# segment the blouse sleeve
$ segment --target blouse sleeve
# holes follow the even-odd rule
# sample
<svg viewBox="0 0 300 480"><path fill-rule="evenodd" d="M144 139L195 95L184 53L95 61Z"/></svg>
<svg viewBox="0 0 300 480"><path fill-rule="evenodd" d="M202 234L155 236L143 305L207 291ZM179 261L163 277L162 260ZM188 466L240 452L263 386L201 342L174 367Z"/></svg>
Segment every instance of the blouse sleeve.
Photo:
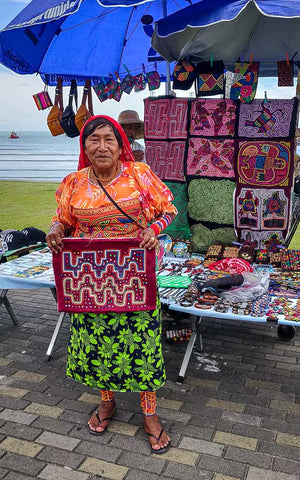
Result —
<svg viewBox="0 0 300 480"><path fill-rule="evenodd" d="M152 221L162 215L167 213L170 214L177 214L177 209L172 203L173 195L169 188L157 177L148 165L142 162L134 162L134 177L141 193L143 210L144 210L146 218L148 222Z"/></svg>
<svg viewBox="0 0 300 480"><path fill-rule="evenodd" d="M52 222L60 222L71 229L71 232L75 230L76 226L76 217L73 216L70 207L71 203L71 199L75 184L76 180L76 172L74 172L65 177L56 191L55 194L58 205L57 207L56 214L52 218Z"/></svg>

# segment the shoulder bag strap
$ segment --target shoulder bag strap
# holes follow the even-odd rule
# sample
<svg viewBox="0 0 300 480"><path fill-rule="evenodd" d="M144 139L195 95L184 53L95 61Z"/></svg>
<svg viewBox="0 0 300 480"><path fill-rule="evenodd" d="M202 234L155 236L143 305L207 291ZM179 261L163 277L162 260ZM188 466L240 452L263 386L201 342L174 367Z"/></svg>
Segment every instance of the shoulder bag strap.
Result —
<svg viewBox="0 0 300 480"><path fill-rule="evenodd" d="M142 228L142 226L133 218L124 211L114 200L109 194L106 190L105 188L100 181L96 178L97 181L99 185L108 198L119 211L129 219L135 223L139 228Z"/></svg>
<svg viewBox="0 0 300 480"><path fill-rule="evenodd" d="M92 96L91 82L89 78L86 82L86 84L88 91L88 109L92 116L94 115L93 111Z"/></svg>
<svg viewBox="0 0 300 480"><path fill-rule="evenodd" d="M72 107L73 97L74 95L76 107L77 110L78 97L77 92L77 83L75 79L74 78L71 82L71 86L69 96L69 101L68 103L69 107Z"/></svg>
<svg viewBox="0 0 300 480"><path fill-rule="evenodd" d="M86 101L88 98L88 110L93 117L92 93L91 88L91 83L90 79L87 79L84 86L82 100L82 105L86 105Z"/></svg>
<svg viewBox="0 0 300 480"><path fill-rule="evenodd" d="M62 85L62 78L58 78L57 83L57 85L55 91L55 98L54 105L58 106L61 109L59 110L63 110L63 104Z"/></svg>

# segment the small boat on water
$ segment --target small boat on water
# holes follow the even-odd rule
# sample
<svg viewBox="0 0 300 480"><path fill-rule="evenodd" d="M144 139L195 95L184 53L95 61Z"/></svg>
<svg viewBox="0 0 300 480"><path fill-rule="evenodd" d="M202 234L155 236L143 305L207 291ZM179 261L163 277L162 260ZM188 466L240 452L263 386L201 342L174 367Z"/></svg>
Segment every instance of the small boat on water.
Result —
<svg viewBox="0 0 300 480"><path fill-rule="evenodd" d="M10 134L9 138L12 139L18 139L19 137L15 131L12 131Z"/></svg>

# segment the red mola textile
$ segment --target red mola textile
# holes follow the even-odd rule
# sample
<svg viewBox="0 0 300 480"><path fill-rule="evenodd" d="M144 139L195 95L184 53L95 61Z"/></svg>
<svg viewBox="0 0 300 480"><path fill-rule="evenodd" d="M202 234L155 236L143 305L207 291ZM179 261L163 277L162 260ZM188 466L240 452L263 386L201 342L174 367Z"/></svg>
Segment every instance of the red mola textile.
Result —
<svg viewBox="0 0 300 480"><path fill-rule="evenodd" d="M238 258L227 258L229 259L224 259L211 263L208 268L213 271L221 271L225 273L230 273L231 275L238 274L245 272L253 272L253 268L251 267L250 263L245 260Z"/></svg>
<svg viewBox="0 0 300 480"><path fill-rule="evenodd" d="M58 303L58 311L75 313L90 312L96 313L152 310L156 308L156 293L155 250L148 250L139 247L141 240L136 238L96 239L67 238L63 239L64 247L61 253L52 255Z"/></svg>

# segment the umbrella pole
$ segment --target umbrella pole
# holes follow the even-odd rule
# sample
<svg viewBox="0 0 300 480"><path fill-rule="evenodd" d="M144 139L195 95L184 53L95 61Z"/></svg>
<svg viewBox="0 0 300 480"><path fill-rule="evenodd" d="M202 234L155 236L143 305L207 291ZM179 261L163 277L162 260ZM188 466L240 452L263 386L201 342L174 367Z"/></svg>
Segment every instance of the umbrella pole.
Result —
<svg viewBox="0 0 300 480"><path fill-rule="evenodd" d="M292 214L289 231L285 240L285 247L288 248L298 227L300 223L300 196L295 194L293 201ZM295 178L299 173L299 157L297 154L297 146L299 146L298 141L300 138L299 120L300 118L300 102L298 105L296 125L295 142L295 157L294 155L295 161ZM296 97L300 100L300 69L298 69L297 81L296 90Z"/></svg>
<svg viewBox="0 0 300 480"><path fill-rule="evenodd" d="M166 80L165 91L165 95L169 95L171 91L170 68L170 64L167 60L166 63ZM166 17L167 15L167 0L162 0L163 17Z"/></svg>

